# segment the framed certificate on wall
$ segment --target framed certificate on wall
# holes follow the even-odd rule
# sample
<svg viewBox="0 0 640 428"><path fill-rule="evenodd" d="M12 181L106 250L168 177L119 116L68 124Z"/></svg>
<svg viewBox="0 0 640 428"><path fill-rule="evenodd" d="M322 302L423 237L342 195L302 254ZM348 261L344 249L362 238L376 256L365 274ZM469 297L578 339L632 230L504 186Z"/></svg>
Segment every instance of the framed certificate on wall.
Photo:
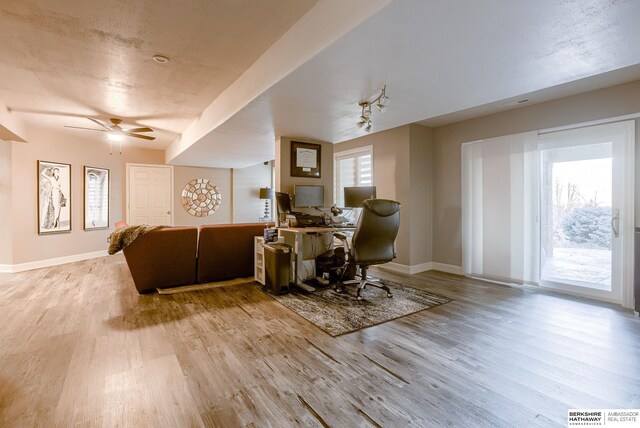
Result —
<svg viewBox="0 0 640 428"><path fill-rule="evenodd" d="M321 178L321 145L319 144L291 141L291 162L290 175L293 177L302 177Z"/></svg>

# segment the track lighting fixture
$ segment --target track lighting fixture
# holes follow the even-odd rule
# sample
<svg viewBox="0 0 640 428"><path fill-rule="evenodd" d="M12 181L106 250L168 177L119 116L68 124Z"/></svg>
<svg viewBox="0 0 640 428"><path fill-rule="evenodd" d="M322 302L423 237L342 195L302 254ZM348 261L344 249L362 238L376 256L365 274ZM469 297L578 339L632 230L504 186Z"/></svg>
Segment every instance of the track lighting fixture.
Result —
<svg viewBox="0 0 640 428"><path fill-rule="evenodd" d="M381 89L381 93L376 98L371 101L362 101L358 103L361 108L361 115L356 125L360 128L364 128L365 132L370 132L372 125L371 117L372 113L371 105L375 105L380 112L384 112L386 110L389 98L386 94L386 85Z"/></svg>

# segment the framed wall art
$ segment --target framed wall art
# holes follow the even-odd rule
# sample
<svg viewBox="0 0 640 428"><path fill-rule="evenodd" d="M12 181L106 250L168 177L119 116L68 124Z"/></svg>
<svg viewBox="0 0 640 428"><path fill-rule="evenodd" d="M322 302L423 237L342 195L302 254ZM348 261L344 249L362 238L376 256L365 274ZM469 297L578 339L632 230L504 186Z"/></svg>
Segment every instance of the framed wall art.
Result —
<svg viewBox="0 0 640 428"><path fill-rule="evenodd" d="M85 166L84 169L84 230L97 230L109 228L109 209L110 187L110 169Z"/></svg>
<svg viewBox="0 0 640 428"><path fill-rule="evenodd" d="M302 177L321 178L321 145L319 144L291 141L291 160L290 175L293 177Z"/></svg>
<svg viewBox="0 0 640 428"><path fill-rule="evenodd" d="M49 234L71 232L71 165L69 164L44 161L38 160L37 164L38 202L38 234L42 235Z"/></svg>
<svg viewBox="0 0 640 428"><path fill-rule="evenodd" d="M217 210L222 202L222 198L219 187L207 179L200 178L191 180L184 188L181 194L181 202L186 212L195 217L205 217L214 214Z"/></svg>

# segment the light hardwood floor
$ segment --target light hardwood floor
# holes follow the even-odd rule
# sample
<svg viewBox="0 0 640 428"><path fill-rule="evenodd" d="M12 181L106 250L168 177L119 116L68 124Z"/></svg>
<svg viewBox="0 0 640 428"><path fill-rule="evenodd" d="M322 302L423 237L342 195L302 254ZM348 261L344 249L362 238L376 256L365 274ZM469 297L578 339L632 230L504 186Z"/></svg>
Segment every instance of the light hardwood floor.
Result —
<svg viewBox="0 0 640 428"><path fill-rule="evenodd" d="M369 426L542 427L565 426L568 408L640 408L640 321L629 312L580 300L492 285L437 272L406 276L376 271L380 276L430 290L456 299L451 303L338 338L331 337L256 289L255 285L240 285L174 295L137 295L121 255L0 277L0 427L48 426L161 427L221 426L323 426L342 427Z"/></svg>

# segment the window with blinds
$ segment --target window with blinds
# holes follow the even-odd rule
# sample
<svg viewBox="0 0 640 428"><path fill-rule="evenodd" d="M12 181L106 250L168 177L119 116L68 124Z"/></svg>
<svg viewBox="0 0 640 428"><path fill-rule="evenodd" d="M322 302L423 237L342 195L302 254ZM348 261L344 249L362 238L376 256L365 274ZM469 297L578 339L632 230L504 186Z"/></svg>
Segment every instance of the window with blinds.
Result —
<svg viewBox="0 0 640 428"><path fill-rule="evenodd" d="M356 149L334 153L334 202L339 206L344 206L344 187L367 186L373 186L373 145Z"/></svg>

